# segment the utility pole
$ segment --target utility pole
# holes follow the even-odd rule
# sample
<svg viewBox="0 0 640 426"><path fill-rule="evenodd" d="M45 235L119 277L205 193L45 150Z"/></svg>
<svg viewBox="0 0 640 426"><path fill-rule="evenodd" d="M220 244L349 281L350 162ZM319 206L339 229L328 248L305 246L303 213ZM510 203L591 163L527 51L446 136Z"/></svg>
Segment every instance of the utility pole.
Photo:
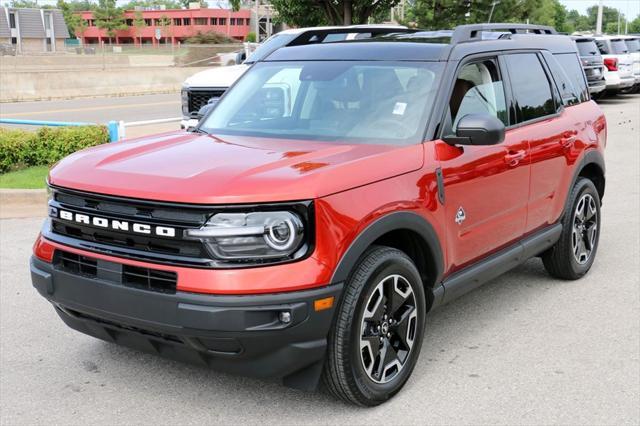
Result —
<svg viewBox="0 0 640 426"><path fill-rule="evenodd" d="M618 9L618 11L617 34L620 35L621 33L621 16L620 9Z"/></svg>
<svg viewBox="0 0 640 426"><path fill-rule="evenodd" d="M256 42L259 43L260 41L260 23L259 4L259 0L255 0L255 26Z"/></svg>
<svg viewBox="0 0 640 426"><path fill-rule="evenodd" d="M603 10L603 0L599 0L596 27L596 35L600 35L602 34L602 30Z"/></svg>
<svg viewBox="0 0 640 426"><path fill-rule="evenodd" d="M491 8L489 17L487 23L491 23L492 16L496 5L500 3L500 1L499 0L495 0L492 2L492 6Z"/></svg>

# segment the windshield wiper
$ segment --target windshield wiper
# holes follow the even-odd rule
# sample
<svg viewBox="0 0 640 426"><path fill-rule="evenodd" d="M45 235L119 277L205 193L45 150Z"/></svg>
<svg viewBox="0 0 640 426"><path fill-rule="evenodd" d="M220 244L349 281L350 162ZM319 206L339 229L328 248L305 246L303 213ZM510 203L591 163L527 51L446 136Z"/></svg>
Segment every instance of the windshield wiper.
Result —
<svg viewBox="0 0 640 426"><path fill-rule="evenodd" d="M197 127L188 127L186 131L191 133L208 134L210 134L209 133L202 129Z"/></svg>

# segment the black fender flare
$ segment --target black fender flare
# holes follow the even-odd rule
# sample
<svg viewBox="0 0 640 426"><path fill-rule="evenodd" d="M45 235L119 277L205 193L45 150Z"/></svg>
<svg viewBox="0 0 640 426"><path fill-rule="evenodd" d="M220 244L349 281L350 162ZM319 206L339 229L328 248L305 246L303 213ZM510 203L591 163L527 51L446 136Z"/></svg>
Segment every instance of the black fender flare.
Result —
<svg viewBox="0 0 640 426"><path fill-rule="evenodd" d="M437 285L441 281L444 269L444 261L442 249L437 235L432 225L423 217L418 214L407 211L398 211L386 215L369 224L353 241L340 260L332 276L331 283L344 283L362 255L372 243L385 234L392 231L403 230L413 231L421 237L430 251L432 261L430 265L435 271L430 271L434 278L433 285Z"/></svg>
<svg viewBox="0 0 640 426"><path fill-rule="evenodd" d="M605 177L605 172L606 170L604 157L602 153L595 149L591 149L593 150L586 151L575 170L572 179L569 189L569 193L574 186L580 175L586 166L593 164L595 165L601 170L603 178ZM570 206L568 206L569 200L567 199L565 202L565 206L561 218ZM604 186L603 188L603 196L604 194Z"/></svg>

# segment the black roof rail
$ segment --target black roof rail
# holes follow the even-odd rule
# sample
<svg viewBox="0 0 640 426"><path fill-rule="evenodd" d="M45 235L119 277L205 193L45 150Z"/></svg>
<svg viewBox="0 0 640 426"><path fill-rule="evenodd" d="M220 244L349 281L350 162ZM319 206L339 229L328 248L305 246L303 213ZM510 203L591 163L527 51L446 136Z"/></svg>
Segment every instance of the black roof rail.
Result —
<svg viewBox="0 0 640 426"><path fill-rule="evenodd" d="M491 31L500 31L509 32L513 34L522 33L545 34L558 34L554 27L548 26L527 24L507 23L494 23L490 24L474 24L457 26L455 29L451 38L451 43L454 44L479 40L482 32Z"/></svg>
<svg viewBox="0 0 640 426"><path fill-rule="evenodd" d="M419 30L401 26L381 25L359 25L357 26L349 26L330 28L326 28L310 29L301 33L286 45L289 46L295 46L309 44L314 37L318 37L318 42L320 42L327 36L331 34L371 34L371 38L378 36L397 33L414 33Z"/></svg>

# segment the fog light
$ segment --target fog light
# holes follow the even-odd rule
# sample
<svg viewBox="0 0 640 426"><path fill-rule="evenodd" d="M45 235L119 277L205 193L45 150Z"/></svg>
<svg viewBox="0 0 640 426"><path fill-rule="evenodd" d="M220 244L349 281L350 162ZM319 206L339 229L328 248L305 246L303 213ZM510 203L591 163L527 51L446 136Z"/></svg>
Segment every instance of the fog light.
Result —
<svg viewBox="0 0 640 426"><path fill-rule="evenodd" d="M279 313L279 320L283 323L287 324L291 322L291 313L286 311L284 311Z"/></svg>

